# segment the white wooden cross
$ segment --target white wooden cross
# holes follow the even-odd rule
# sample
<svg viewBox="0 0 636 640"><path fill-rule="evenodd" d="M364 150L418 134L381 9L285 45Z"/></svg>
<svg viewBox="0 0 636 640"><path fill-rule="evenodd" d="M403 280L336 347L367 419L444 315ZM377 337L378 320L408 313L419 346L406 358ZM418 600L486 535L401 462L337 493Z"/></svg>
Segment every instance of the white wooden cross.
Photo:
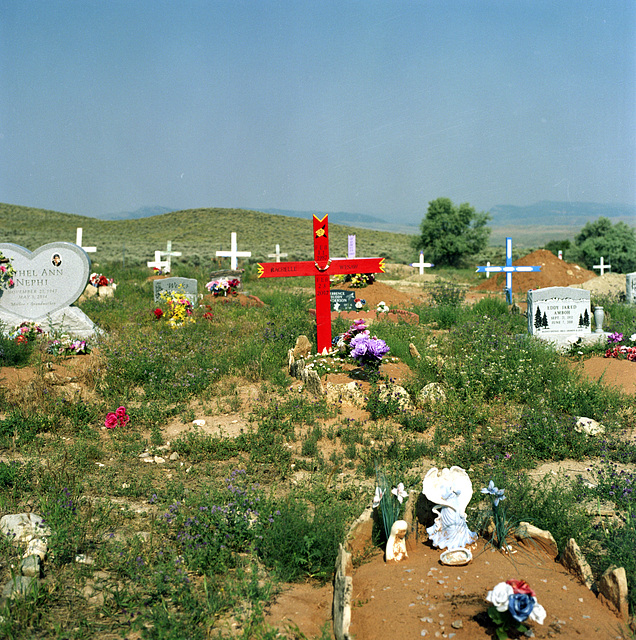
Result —
<svg viewBox="0 0 636 640"><path fill-rule="evenodd" d="M87 253L92 253L96 252L96 247L83 247L82 242L83 228L79 226L76 230L76 245L83 249Z"/></svg>
<svg viewBox="0 0 636 640"><path fill-rule="evenodd" d="M169 270L169 262L161 260L161 251L155 251L155 257L154 262L150 261L146 263L149 268L156 268L162 270L167 273Z"/></svg>
<svg viewBox="0 0 636 640"><path fill-rule="evenodd" d="M537 272L541 270L541 266L512 266L512 238L508 237L506 240L506 266L490 266L489 262L487 266L478 266L476 270L477 272L486 273L491 273L504 272L506 275L506 281L505 290L507 302L512 305L512 274L515 272Z"/></svg>
<svg viewBox="0 0 636 640"><path fill-rule="evenodd" d="M280 262L280 258L282 257L286 257L289 255L286 253L280 253L280 248L279 243L275 245L277 251L273 254L268 254L267 257L274 258L277 263Z"/></svg>
<svg viewBox="0 0 636 640"><path fill-rule="evenodd" d="M607 264L607 266L604 262L604 258L605 257L601 256L599 265L595 265L594 264L593 269L599 269L600 271L600 275L603 276L606 269L607 271L611 270L611 264Z"/></svg>
<svg viewBox="0 0 636 640"><path fill-rule="evenodd" d="M420 251L419 258L419 262L415 263L410 263L410 266L417 268L419 268L419 274L422 275L424 274L424 268L429 268L434 267L434 263L428 263L424 262L423 251Z"/></svg>
<svg viewBox="0 0 636 640"><path fill-rule="evenodd" d="M216 257L231 257L231 269L236 271L237 267L237 257L251 257L251 252L239 252L237 249L237 236L236 232L231 232L231 251L216 251Z"/></svg>
<svg viewBox="0 0 636 640"><path fill-rule="evenodd" d="M165 262L166 266L165 271L170 274L171 271L171 256L179 257L183 254L180 252L172 251L172 242L167 240L167 247L165 252L160 252L160 256L166 256L166 260Z"/></svg>

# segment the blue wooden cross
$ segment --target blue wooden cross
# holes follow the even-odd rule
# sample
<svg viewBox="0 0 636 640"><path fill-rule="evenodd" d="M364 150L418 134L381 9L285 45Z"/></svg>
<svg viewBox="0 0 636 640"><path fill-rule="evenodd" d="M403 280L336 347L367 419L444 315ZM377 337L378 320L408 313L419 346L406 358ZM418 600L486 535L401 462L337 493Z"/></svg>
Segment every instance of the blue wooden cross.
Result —
<svg viewBox="0 0 636 640"><path fill-rule="evenodd" d="M506 299L508 304L512 304L512 276L513 272L538 272L541 270L541 266L512 266L512 238L508 237L506 240L506 266L481 266L477 267L477 272L486 273L495 273L504 272L506 275L506 285L504 289L506 294Z"/></svg>

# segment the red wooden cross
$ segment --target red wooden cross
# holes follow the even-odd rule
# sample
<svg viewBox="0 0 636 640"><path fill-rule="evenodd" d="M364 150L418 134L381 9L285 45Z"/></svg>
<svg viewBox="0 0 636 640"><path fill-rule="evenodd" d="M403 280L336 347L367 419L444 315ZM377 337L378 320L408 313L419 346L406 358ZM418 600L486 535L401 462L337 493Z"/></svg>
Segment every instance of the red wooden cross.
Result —
<svg viewBox="0 0 636 640"><path fill-rule="evenodd" d="M313 215L314 251L314 261L258 263L258 277L314 276L315 281L317 331L317 353L325 353L331 349L331 315L330 292L330 275L343 274L370 273L384 273L384 258L354 258L350 259L329 257L329 245L328 214L321 219Z"/></svg>

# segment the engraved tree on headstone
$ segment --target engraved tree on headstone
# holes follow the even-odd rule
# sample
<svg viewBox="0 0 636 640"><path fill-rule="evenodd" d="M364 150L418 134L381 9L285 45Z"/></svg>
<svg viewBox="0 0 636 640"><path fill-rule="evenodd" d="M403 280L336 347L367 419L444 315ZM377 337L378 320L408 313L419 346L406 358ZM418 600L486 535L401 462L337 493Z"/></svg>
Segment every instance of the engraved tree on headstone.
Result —
<svg viewBox="0 0 636 640"><path fill-rule="evenodd" d="M546 312L544 312L543 314L542 321L542 325L541 323L542 328L548 328L548 326L549 326Z"/></svg>
<svg viewBox="0 0 636 640"><path fill-rule="evenodd" d="M541 311L539 306L537 306L537 308L534 319L534 326L536 329L540 329L543 325L542 324L542 316Z"/></svg>

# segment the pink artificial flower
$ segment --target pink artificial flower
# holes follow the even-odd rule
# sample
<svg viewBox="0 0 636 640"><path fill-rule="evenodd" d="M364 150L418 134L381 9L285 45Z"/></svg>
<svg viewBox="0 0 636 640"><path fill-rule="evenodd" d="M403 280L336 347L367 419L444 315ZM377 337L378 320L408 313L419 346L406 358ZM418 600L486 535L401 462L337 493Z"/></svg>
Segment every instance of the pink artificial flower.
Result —
<svg viewBox="0 0 636 640"><path fill-rule="evenodd" d="M5 273L7 269L6 268L4 265L0 265L0 273Z"/></svg>
<svg viewBox="0 0 636 640"><path fill-rule="evenodd" d="M11 287L15 286L14 285L14 281L11 277L8 282L8 286Z"/></svg>
<svg viewBox="0 0 636 640"><path fill-rule="evenodd" d="M124 406L119 406L115 412L115 415L119 418L126 415L126 409Z"/></svg>
<svg viewBox="0 0 636 640"><path fill-rule="evenodd" d="M117 418L119 426L123 427L127 425L130 419L126 412L126 407L121 406L116 410L115 414Z"/></svg>
<svg viewBox="0 0 636 640"><path fill-rule="evenodd" d="M116 427L118 423L118 418L115 413L112 413L112 412L107 414L105 421L105 425L107 429L112 429Z"/></svg>

